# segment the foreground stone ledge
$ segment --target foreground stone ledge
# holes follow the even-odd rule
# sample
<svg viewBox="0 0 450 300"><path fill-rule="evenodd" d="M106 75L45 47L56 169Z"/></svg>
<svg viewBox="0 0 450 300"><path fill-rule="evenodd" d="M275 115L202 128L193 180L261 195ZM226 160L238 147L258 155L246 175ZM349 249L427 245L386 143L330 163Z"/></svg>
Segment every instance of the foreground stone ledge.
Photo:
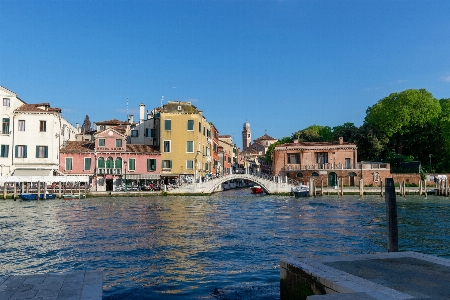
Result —
<svg viewBox="0 0 450 300"><path fill-rule="evenodd" d="M429 255L413 252L393 252L389 253L382 253L358 255L317 257L293 259L281 259L280 264L280 299L336 300L355 299L377 299L382 300L405 299L450 299L450 290L448 286L450 279L450 260Z"/></svg>
<svg viewBox="0 0 450 300"><path fill-rule="evenodd" d="M66 273L55 273L28 275L9 275L0 276L0 299L5 300L27 299L46 300L67 300L71 299L88 300L102 300L103 291L103 275L102 271L78 271Z"/></svg>

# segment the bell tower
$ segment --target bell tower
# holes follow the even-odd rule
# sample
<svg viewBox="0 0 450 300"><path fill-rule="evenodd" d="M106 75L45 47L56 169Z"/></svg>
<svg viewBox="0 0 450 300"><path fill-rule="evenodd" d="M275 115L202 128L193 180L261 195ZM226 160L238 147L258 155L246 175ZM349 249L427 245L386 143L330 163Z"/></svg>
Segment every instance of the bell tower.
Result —
<svg viewBox="0 0 450 300"><path fill-rule="evenodd" d="M251 141L251 135L250 124L247 122L246 121L243 125L242 137L243 147L243 151L247 149L250 145Z"/></svg>

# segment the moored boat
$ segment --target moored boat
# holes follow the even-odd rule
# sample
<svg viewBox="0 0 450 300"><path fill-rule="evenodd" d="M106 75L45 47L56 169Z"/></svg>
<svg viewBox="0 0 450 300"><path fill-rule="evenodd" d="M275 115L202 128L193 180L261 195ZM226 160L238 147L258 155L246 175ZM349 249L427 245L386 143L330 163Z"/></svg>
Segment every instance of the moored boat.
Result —
<svg viewBox="0 0 450 300"><path fill-rule="evenodd" d="M56 198L56 194L54 194L46 193L45 195L45 199L54 199ZM40 194L40 199L43 200L44 198L44 194Z"/></svg>
<svg viewBox="0 0 450 300"><path fill-rule="evenodd" d="M259 194L263 193L263 189L260 186L256 185L252 187L251 186L251 190L252 194Z"/></svg>
<svg viewBox="0 0 450 300"><path fill-rule="evenodd" d="M66 200L73 200L85 198L85 195L81 194L65 194L64 196L63 194L63 199Z"/></svg>
<svg viewBox="0 0 450 300"><path fill-rule="evenodd" d="M37 200L38 198L38 197L37 193L21 193L20 195L19 193L19 198L23 200Z"/></svg>
<svg viewBox="0 0 450 300"><path fill-rule="evenodd" d="M292 193L293 193L295 197L304 197L308 196L309 192L309 187L306 185L299 185L292 189Z"/></svg>

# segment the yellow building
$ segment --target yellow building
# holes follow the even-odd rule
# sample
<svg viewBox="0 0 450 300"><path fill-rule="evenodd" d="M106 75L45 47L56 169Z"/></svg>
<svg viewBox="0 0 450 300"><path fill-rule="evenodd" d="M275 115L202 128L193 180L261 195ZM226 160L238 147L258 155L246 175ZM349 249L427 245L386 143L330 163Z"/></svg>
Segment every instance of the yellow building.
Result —
<svg viewBox="0 0 450 300"><path fill-rule="evenodd" d="M160 149L162 162L162 167L161 176L164 180L166 184L173 183L177 181L184 182L188 182L209 176L211 172L212 161L211 150L212 146L211 131L211 126L207 121L202 112L189 102L170 101L163 106L159 114Z"/></svg>

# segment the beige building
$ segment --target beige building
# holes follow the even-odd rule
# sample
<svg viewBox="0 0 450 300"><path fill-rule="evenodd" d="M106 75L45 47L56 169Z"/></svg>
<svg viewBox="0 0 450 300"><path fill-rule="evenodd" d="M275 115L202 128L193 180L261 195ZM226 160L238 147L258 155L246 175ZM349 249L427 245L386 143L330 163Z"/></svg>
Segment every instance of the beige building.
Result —
<svg viewBox="0 0 450 300"><path fill-rule="evenodd" d="M170 101L163 106L160 113L155 116L160 121L155 123L159 126L160 140L160 148L162 163L161 176L165 184L172 183L177 180L189 182L193 180L210 176L212 168L212 152L211 126L207 121L202 112L189 102Z"/></svg>

